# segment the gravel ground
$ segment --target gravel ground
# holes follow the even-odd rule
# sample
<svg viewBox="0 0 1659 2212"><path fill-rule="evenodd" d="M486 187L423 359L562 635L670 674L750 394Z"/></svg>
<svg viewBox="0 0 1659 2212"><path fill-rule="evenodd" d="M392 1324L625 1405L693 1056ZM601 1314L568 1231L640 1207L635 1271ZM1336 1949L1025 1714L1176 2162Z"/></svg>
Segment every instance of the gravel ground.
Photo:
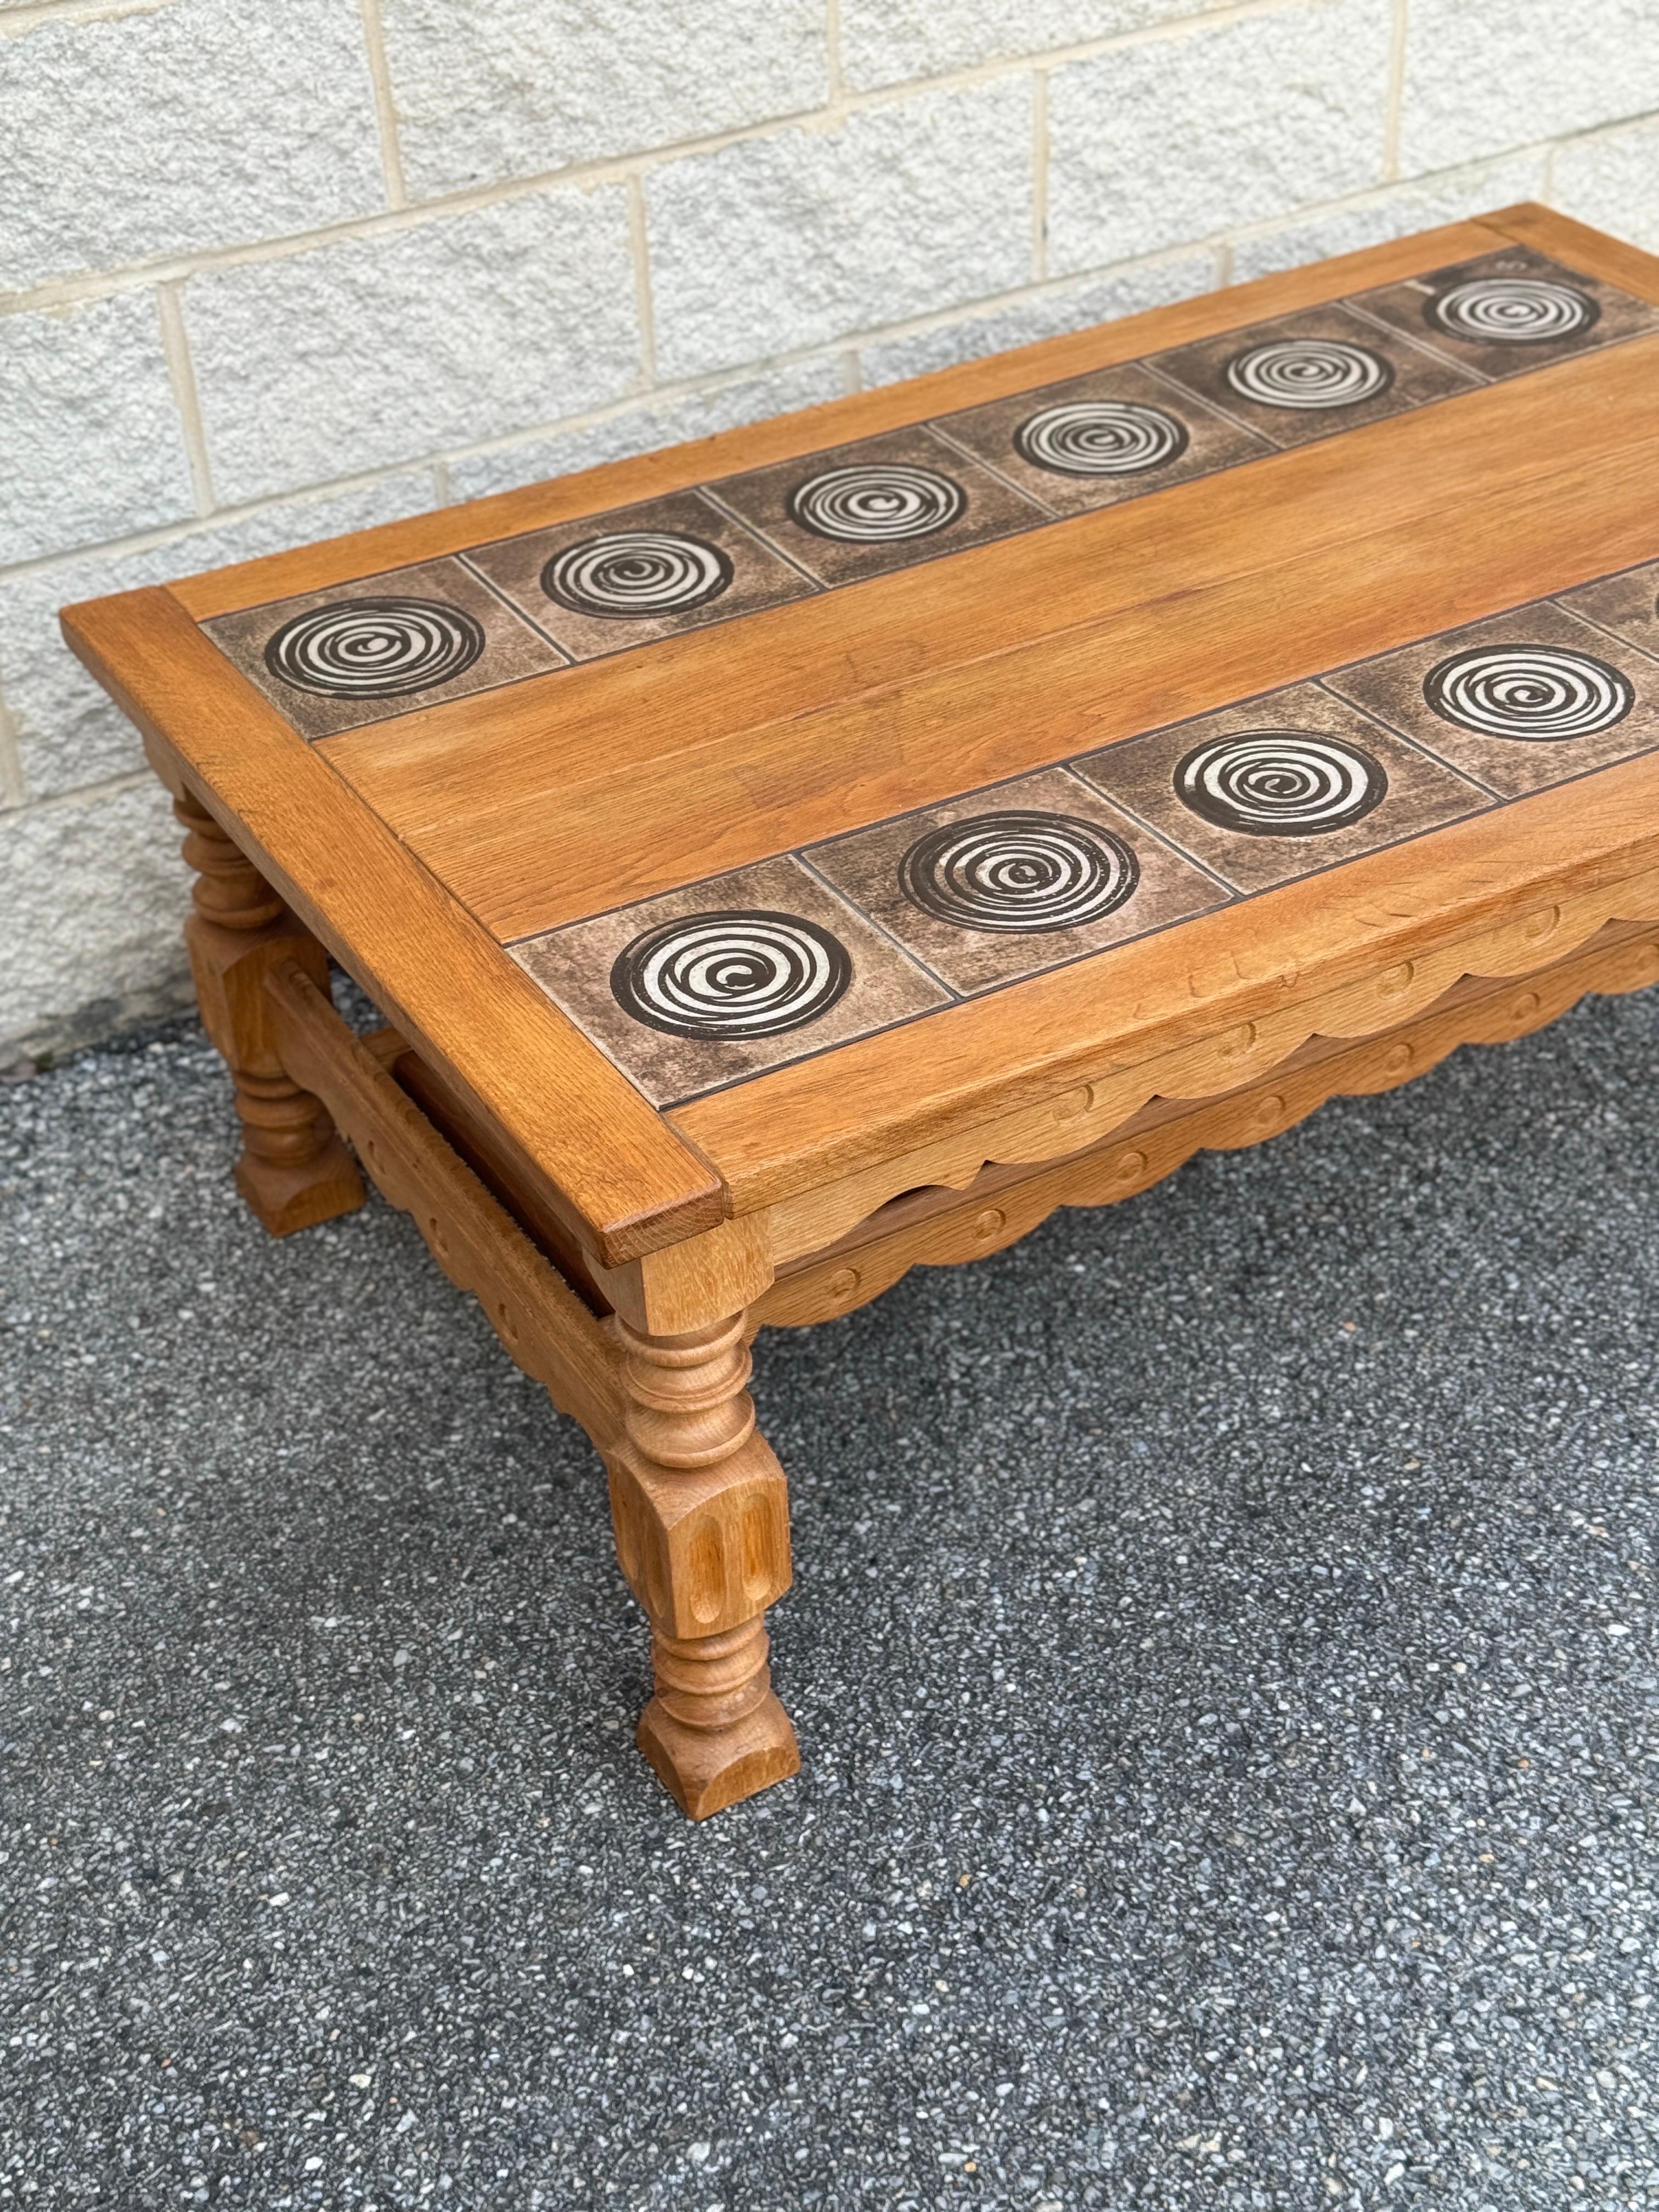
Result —
<svg viewBox="0 0 1659 2212"><path fill-rule="evenodd" d="M802 1778L694 1829L632 1751L646 1638L611 1557L599 1467L385 1206L276 1246L233 1197L224 1080L194 1027L178 1023L0 1094L8 1354L1 1380L0 2205L91 2207L842 2208L1371 2208L1505 2212L1656 2203L1653 1674L1659 1000L1586 1006L1542 1038L1460 1058L1404 1093L1337 1104L1265 1149L1203 1159L1142 1199L1050 1224L976 1269L921 1271L860 1316L763 1341L757 1396L793 1483L798 1588L775 1615L775 1672L807 1759Z"/></svg>

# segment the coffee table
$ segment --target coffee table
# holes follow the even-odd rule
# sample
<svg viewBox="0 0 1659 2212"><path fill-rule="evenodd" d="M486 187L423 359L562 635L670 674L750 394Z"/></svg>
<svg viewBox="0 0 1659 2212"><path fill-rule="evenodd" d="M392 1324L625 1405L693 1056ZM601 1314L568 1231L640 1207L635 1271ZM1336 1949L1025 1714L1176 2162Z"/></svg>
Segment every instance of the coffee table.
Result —
<svg viewBox="0 0 1659 2212"><path fill-rule="evenodd" d="M141 728L198 870L188 939L205 1027L229 1065L244 1134L238 1184L265 1228L283 1235L357 1206L366 1170L605 1458L621 1567L651 1622L656 1680L638 1741L685 1812L700 1818L795 1771L798 1747L769 1675L765 1611L790 1585L787 1486L746 1393L754 1332L846 1314L907 1271L1000 1249L1060 1207L1137 1193L1201 1148L1259 1142L1333 1095L1398 1085L1465 1042L1514 1038L1593 991L1627 991L1659 975L1659 260L1528 205L663 453L64 613L68 640ZM386 1026L358 1035L331 1004L331 958L369 994Z"/></svg>

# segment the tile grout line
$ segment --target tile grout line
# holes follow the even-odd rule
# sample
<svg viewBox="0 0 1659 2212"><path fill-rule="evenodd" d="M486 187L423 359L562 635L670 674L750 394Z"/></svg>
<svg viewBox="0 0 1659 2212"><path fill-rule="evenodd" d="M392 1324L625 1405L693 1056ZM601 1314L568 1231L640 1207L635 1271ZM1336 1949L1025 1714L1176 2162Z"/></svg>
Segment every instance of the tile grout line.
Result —
<svg viewBox="0 0 1659 2212"><path fill-rule="evenodd" d="M1460 781L1470 783L1475 791L1491 802L1502 803L1505 795L1472 769L1456 766L1449 758L1435 751L1427 740L1401 727L1376 708L1336 689L1334 679L1353 669L1363 670L1370 662L1364 660L1318 673L1304 681L1343 708L1374 725L1379 730ZM1474 625L1454 625L1450 631L1431 633L1401 647L1389 648L1376 659L1387 658L1389 653L1413 650L1436 636L1455 635L1459 629L1473 627L1518 610L1503 610L1498 617L1481 617Z"/></svg>
<svg viewBox="0 0 1659 2212"><path fill-rule="evenodd" d="M482 548L465 549L447 557L452 559L487 591L514 619L524 623L558 654L566 667L576 665L575 658L545 626L508 596L504 587L496 582L471 556ZM502 689L514 679L508 678L488 688Z"/></svg>
<svg viewBox="0 0 1659 2212"><path fill-rule="evenodd" d="M1038 493L1015 481L1001 465L963 442L948 428L949 416L926 417L915 427L939 441L957 458L988 474L1022 501L1035 507L1048 520L1067 520L1065 511L1053 506Z"/></svg>
<svg viewBox="0 0 1659 2212"><path fill-rule="evenodd" d="M820 596L836 588L807 568L803 561L779 543L759 525L743 515L720 494L720 484L732 480L728 477L692 488L695 494L724 519L789 567L811 587L808 596ZM723 618L716 616L707 627L715 627ZM750 472L737 471L738 477Z"/></svg>
<svg viewBox="0 0 1659 2212"><path fill-rule="evenodd" d="M180 423L199 520L210 519L217 512L199 398L177 283L158 286L155 297L165 361Z"/></svg>
<svg viewBox="0 0 1659 2212"><path fill-rule="evenodd" d="M398 130L397 111L386 45L380 0L358 0L368 67L372 84L382 170L389 210L401 210L409 204Z"/></svg>
<svg viewBox="0 0 1659 2212"><path fill-rule="evenodd" d="M940 987L951 1002L963 1003L964 994L928 963L921 952L904 944L890 928L824 874L809 855L817 847L787 848L771 858L793 862L818 886L866 927L929 981ZM903 815L891 818L902 821ZM834 841L821 840L820 844Z"/></svg>

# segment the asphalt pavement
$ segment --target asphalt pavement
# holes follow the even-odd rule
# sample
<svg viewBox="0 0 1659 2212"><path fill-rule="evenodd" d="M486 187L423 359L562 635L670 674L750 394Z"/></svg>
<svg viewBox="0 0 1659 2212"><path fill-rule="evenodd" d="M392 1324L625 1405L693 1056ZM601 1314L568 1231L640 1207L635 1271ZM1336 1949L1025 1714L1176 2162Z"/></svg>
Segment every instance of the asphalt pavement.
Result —
<svg viewBox="0 0 1659 2212"><path fill-rule="evenodd" d="M40 2208L640 2208L678 2212L959 2207L1534 2212L1659 2203L1654 1575L1659 1492L1659 995L1588 1004L1539 1038L1462 1055L1403 1092L1336 1103L1264 1148L1206 1158L1116 1208L1058 1216L1018 1248L970 1268L923 1270L842 1322L761 1339L756 1396L793 1483L797 1586L775 1614L775 1677L801 1735L804 1775L701 1827L685 1823L630 1743L647 1684L644 1628L613 1563L599 1466L385 1204L276 1245L234 1198L223 1073L187 1021L89 1053L0 1097L0 2205Z"/></svg>

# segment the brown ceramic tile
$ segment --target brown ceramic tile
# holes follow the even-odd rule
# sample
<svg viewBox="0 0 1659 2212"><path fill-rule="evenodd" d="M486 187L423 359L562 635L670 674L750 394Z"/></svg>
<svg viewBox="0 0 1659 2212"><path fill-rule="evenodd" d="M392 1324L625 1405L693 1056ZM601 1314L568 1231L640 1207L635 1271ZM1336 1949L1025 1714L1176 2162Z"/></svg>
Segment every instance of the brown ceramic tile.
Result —
<svg viewBox="0 0 1659 2212"><path fill-rule="evenodd" d="M471 549L465 558L558 641L579 662L811 594L813 586L695 489Z"/></svg>
<svg viewBox="0 0 1659 2212"><path fill-rule="evenodd" d="M520 620L457 560L443 558L210 619L202 626L219 647L307 737L315 739L514 681L563 665L563 655Z"/></svg>
<svg viewBox="0 0 1659 2212"><path fill-rule="evenodd" d="M1325 678L1332 687L1504 796L1520 796L1659 745L1659 666L1546 600L1384 654Z"/></svg>
<svg viewBox="0 0 1659 2212"><path fill-rule="evenodd" d="M803 857L959 993L969 994L1042 971L1226 902L1224 890L1064 769L1054 769L927 808L811 848Z"/></svg>
<svg viewBox="0 0 1659 2212"><path fill-rule="evenodd" d="M1401 283L1352 296L1352 304L1491 380L1506 377L1659 327L1659 308L1524 247L1516 246Z"/></svg>
<svg viewBox="0 0 1659 2212"><path fill-rule="evenodd" d="M1243 891L1258 891L1393 844L1490 805L1486 793L1396 738L1315 683L1295 685L1106 748L1073 763L1079 774Z"/></svg>
<svg viewBox="0 0 1659 2212"><path fill-rule="evenodd" d="M920 427L881 435L722 480L710 488L717 496L826 585L842 584L925 561L1033 526L1048 517L1006 483L944 441Z"/></svg>
<svg viewBox="0 0 1659 2212"><path fill-rule="evenodd" d="M1655 655L1659 657L1659 560L1558 595L1558 604L1582 615Z"/></svg>
<svg viewBox="0 0 1659 2212"><path fill-rule="evenodd" d="M1151 358L1158 369L1282 447L1308 443L1476 386L1473 375L1334 304L1227 332Z"/></svg>
<svg viewBox="0 0 1659 2212"><path fill-rule="evenodd" d="M790 856L752 866L526 940L511 948L520 963L648 1098L662 1107L823 1050L949 1002L945 991Z"/></svg>
<svg viewBox="0 0 1659 2212"><path fill-rule="evenodd" d="M1247 460L1273 449L1265 441L1202 405L1134 362L1010 397L938 420L934 427L998 469L1022 489L1061 514L1121 501Z"/></svg>

